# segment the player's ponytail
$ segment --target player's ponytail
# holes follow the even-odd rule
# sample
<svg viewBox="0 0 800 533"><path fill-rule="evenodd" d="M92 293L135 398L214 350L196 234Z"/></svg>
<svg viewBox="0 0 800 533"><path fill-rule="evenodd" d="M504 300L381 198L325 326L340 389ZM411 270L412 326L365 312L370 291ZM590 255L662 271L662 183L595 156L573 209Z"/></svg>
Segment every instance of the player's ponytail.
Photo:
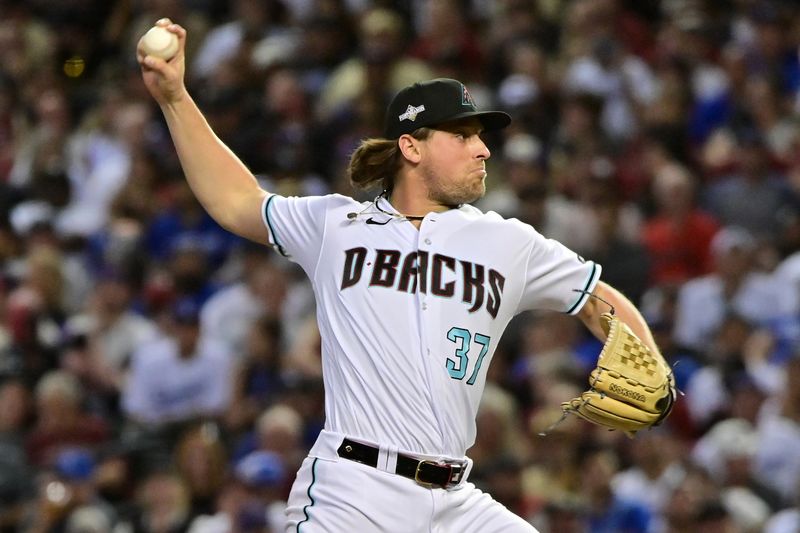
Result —
<svg viewBox="0 0 800 533"><path fill-rule="evenodd" d="M368 190L374 188L378 188L389 191L393 188L395 176L400 169L402 156L396 139L368 138L362 141L352 154L347 171L348 177L353 187L362 190ZM410 134L414 137L421 140L426 138L431 134L432 130L428 128L421 128Z"/></svg>

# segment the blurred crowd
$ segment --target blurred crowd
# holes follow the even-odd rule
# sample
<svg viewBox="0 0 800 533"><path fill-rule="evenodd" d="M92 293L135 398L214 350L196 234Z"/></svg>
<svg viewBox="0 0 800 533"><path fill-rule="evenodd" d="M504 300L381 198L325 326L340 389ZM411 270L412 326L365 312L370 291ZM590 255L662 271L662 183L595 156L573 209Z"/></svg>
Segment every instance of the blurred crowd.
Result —
<svg viewBox="0 0 800 533"><path fill-rule="evenodd" d="M560 415L560 403L583 391L600 346L573 317L532 313L515 318L494 356L479 417L472 481L545 533L800 532L800 4L786 0L399 0L0 0L0 532L264 533L282 531L283 504L297 468L324 422L319 341L311 289L301 271L265 247L242 241L221 229L205 214L186 186L162 116L144 88L135 56L136 41L158 18L168 17L187 28L187 85L216 132L244 161L268 190L283 194L353 194L342 172L359 139L381 134L384 106L397 89L417 80L442 76L463 80L480 107L506 109L515 119L510 128L489 137L488 192L478 207L522 220L604 266L603 278L629 296L643 311L674 370L682 395L666 424L630 439Z"/></svg>

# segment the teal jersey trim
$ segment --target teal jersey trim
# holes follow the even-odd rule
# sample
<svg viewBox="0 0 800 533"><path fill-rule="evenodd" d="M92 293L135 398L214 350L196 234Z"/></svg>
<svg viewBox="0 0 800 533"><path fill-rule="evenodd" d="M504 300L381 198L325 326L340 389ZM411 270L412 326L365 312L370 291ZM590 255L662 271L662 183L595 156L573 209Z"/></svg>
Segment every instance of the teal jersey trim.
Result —
<svg viewBox="0 0 800 533"><path fill-rule="evenodd" d="M283 246L278 242L278 238L273 225L270 219L269 212L270 206L276 195L272 195L267 201L265 208L265 214L268 227L274 241L276 250L284 257L288 257L284 250Z"/></svg>
<svg viewBox="0 0 800 533"><path fill-rule="evenodd" d="M566 311L566 314L571 314L589 297L587 292L582 292L575 303ZM595 277L597 269L597 264L593 262L591 271L586 282L583 290L587 291Z"/></svg>
<svg viewBox="0 0 800 533"><path fill-rule="evenodd" d="M316 480L316 474L315 470L318 459L315 457L312 467L312 481L307 490L307 494L310 500L310 503L303 507L303 512L306 518L297 524L296 532L300 533L300 526L310 520L310 516L308 512L309 508L313 506L315 502L314 498L311 494L311 490Z"/></svg>

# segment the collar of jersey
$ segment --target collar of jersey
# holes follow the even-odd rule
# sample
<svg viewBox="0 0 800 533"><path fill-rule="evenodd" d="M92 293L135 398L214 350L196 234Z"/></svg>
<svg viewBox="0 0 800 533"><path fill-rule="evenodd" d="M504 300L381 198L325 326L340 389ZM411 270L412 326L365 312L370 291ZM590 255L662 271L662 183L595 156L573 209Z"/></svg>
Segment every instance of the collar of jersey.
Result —
<svg viewBox="0 0 800 533"><path fill-rule="evenodd" d="M402 217L408 216L398 211L391 203L388 199L388 191L384 190L377 196L373 202L380 213L385 215L390 213L395 215L404 216ZM445 213L453 211L461 211L464 206L469 204L459 204L458 206L452 207L445 211L439 212L430 212L422 216L424 217L432 213L438 215L442 215ZM385 209L378 204L382 199L389 208Z"/></svg>

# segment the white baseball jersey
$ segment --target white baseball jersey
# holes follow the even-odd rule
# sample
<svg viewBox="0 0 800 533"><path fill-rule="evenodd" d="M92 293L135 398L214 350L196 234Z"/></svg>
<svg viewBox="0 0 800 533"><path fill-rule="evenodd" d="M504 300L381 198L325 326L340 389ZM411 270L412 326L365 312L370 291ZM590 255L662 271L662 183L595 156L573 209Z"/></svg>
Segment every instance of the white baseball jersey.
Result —
<svg viewBox="0 0 800 533"><path fill-rule="evenodd" d="M474 441L476 416L488 368L501 334L513 316L528 309L548 309L574 314L580 310L600 277L601 266L583 259L556 241L545 239L529 225L466 205L440 213L426 214L419 230L406 220L380 212L371 202L360 203L341 195L293 198L270 195L264 201L263 216L274 249L300 265L311 279L317 302L317 317L321 334L326 416L325 429L418 453L462 458ZM397 213L387 200L381 197L377 204L385 211Z"/></svg>

